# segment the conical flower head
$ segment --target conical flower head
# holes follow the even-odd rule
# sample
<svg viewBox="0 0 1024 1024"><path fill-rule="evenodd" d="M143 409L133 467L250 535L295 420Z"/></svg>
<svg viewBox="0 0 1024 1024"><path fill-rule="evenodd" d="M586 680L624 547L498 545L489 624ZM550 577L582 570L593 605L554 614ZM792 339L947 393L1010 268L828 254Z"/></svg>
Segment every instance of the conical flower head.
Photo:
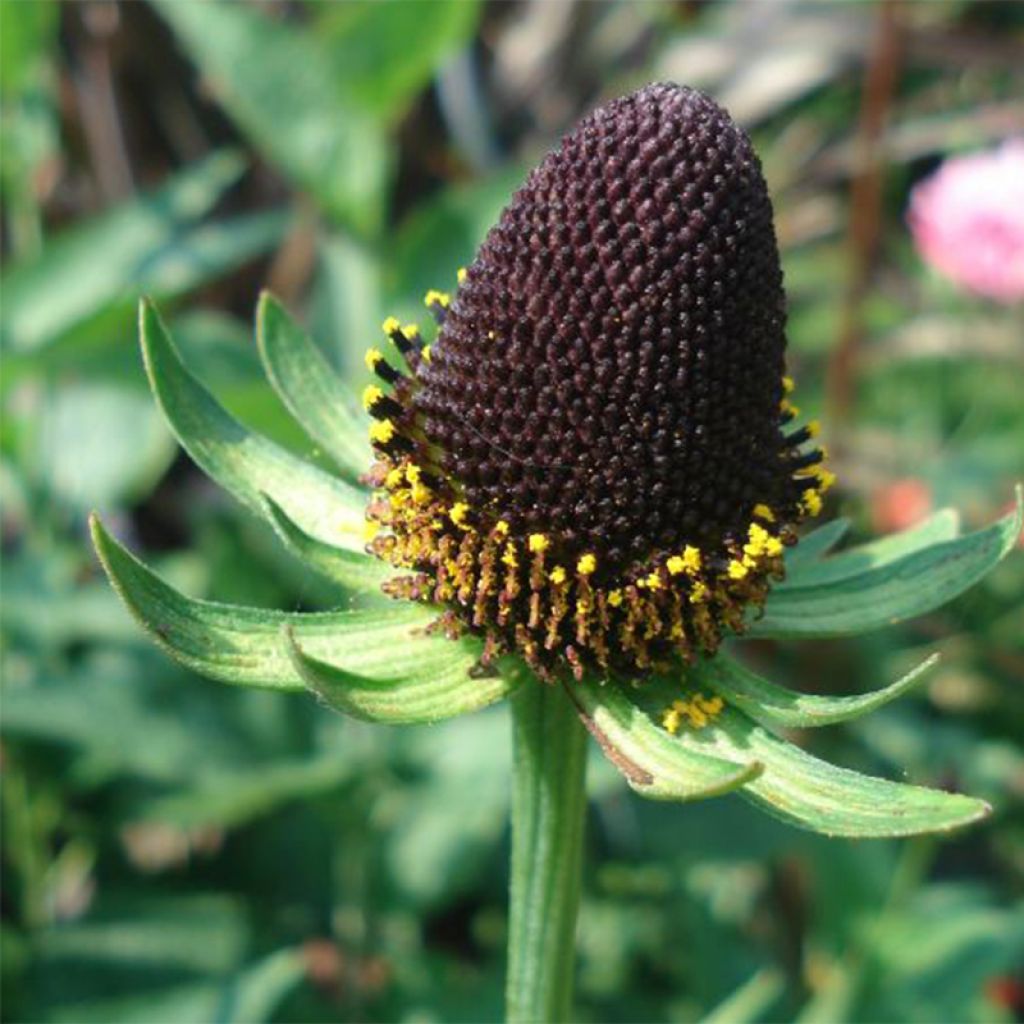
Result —
<svg viewBox="0 0 1024 1024"><path fill-rule="evenodd" d="M587 118L534 170L490 233L452 298L437 292L427 297L441 325L435 344L421 350L417 334L390 321L384 327L405 355L409 373L398 373L373 349L369 362L393 389L367 391L379 459L373 476L382 493L369 515L384 528L373 550L415 574L390 585L395 594L445 603L451 622L487 635L491 652L517 647L542 673L564 658L579 673L586 662L645 670L669 654L715 650L723 628L740 629L745 605L762 602L795 522L819 509L829 479L817 450L800 451L814 428L785 431L793 415L784 368L785 301L768 191L749 139L715 102L692 89L657 84L606 105Z"/></svg>

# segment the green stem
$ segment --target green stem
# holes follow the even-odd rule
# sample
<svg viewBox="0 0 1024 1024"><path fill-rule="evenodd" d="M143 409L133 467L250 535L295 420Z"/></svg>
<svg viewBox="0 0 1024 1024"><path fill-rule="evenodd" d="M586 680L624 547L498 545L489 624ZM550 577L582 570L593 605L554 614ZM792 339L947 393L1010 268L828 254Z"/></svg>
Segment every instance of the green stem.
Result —
<svg viewBox="0 0 1024 1024"><path fill-rule="evenodd" d="M571 701L561 687L527 679L512 699L514 775L512 802L512 849L506 1014L508 1024L555 1024L569 1020L574 972L575 927L579 902L585 798L586 732Z"/></svg>

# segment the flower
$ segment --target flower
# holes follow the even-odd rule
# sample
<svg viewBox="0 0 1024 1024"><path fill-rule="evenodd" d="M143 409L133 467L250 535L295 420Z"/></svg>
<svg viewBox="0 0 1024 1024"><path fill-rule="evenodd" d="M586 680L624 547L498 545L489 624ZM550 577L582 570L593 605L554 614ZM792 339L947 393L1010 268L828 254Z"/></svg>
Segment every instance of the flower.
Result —
<svg viewBox="0 0 1024 1024"><path fill-rule="evenodd" d="M872 630L929 611L971 586L1011 550L1021 529L1021 503L999 523L961 538L955 516L940 512L901 535L829 556L844 531L842 520L823 525L795 544L797 522L818 512L830 482L811 423L795 430L783 363L783 295L767 194L748 139L709 98L676 86L653 86L595 112L531 175L450 295L434 290L425 300L441 327L429 344L415 326L385 321L386 345L369 349L366 362L378 380L362 392L368 419L351 406L347 389L316 347L271 295L260 299L256 338L267 375L290 412L336 469L323 470L242 427L188 371L153 305L141 304L139 333L150 386L174 433L201 468L272 526L295 557L342 588L337 611L290 613L203 602L181 595L128 552L93 517L92 538L104 568L126 605L159 645L192 670L231 684L307 691L344 713L384 723L432 722L494 704L526 686L568 702L630 785L643 796L687 801L737 790L775 815L801 827L850 836L900 835L962 826L988 813L979 799L869 777L828 765L794 746L782 733L853 719L907 691L934 659L878 690L851 697L799 695L759 677L718 646L725 631L764 637L836 636Z"/></svg>
<svg viewBox="0 0 1024 1024"><path fill-rule="evenodd" d="M1008 304L1024 299L1024 139L1010 139L992 151L947 159L936 172L915 187L912 193L908 214L910 228L922 258L951 280L977 294Z"/></svg>
<svg viewBox="0 0 1024 1024"><path fill-rule="evenodd" d="M787 396L782 278L767 189L749 139L713 100L688 88L656 84L604 106L582 121L532 173L489 235L452 296L432 290L425 299L440 328L427 360L418 330L390 317L382 326L405 368L400 369L372 348L366 360L390 391L367 390L377 460L369 478L381 493L368 514L381 528L370 545L378 556L411 573L388 582L389 593L446 605L451 628L473 630L486 636L485 660L514 649L543 677L567 662L579 678L587 667L642 672L676 654L714 653L725 629L741 630L745 605L762 605L771 579L783 577L783 544L795 542L794 524L818 511L831 480L818 447L802 448L817 432L813 424L789 430L796 411Z"/></svg>

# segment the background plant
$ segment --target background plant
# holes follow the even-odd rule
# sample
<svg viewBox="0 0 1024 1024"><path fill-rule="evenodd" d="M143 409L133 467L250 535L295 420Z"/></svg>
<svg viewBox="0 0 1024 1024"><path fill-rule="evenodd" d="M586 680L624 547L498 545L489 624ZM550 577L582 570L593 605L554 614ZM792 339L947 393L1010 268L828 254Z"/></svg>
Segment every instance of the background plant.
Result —
<svg viewBox="0 0 1024 1024"><path fill-rule="evenodd" d="M275 694L227 693L200 683L150 650L100 581L83 541L84 510L95 507L185 591L271 607L319 607L334 599L275 546L269 532L206 485L176 452L147 396L132 335L134 299L143 291L165 300L177 342L226 406L250 425L312 455L260 378L248 322L264 281L296 307L355 386L361 352L385 310L417 311L421 294L464 263L526 165L587 104L651 78L676 77L710 89L753 129L776 198L791 305L791 355L802 390L823 406L845 486L836 499L861 536L896 526L917 507L957 504L974 521L993 518L1021 470L1020 309L994 309L929 276L913 253L901 218L908 188L943 155L1020 132L1017 11L1008 5L773 10L753 34L743 6L485 5L454 3L298 7L3 4L3 343L4 965L7 1014L13 1019L395 1019L418 1014L465 1020L500 1012L508 742L505 720L486 713L436 729L372 731ZM1012 1019L1023 949L1021 796L1021 572L1019 556L951 608L865 640L758 647L757 665L843 694L899 672L939 639L945 662L917 698L807 739L814 751L849 765L974 792L997 806L993 824L953 840L841 845L776 827L731 798L685 811L636 801L595 761L581 931L580 1004L593 1019L699 1019L736 991L723 1019Z"/></svg>

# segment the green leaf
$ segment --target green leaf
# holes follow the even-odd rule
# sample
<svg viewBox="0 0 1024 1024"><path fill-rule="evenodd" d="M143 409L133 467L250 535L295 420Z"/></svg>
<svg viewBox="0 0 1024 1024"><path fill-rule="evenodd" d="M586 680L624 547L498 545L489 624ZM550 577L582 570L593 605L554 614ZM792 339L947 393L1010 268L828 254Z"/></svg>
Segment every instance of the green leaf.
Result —
<svg viewBox="0 0 1024 1024"><path fill-rule="evenodd" d="M955 539L959 532L959 515L954 509L942 509L912 528L839 553L807 565L780 584L778 589L826 584L878 568L901 557L926 548L935 543Z"/></svg>
<svg viewBox="0 0 1024 1024"><path fill-rule="evenodd" d="M733 759L689 750L667 731L657 725L626 696L619 682L586 679L582 682L566 684L567 692L576 705L583 721L609 759L639 794L656 799L690 801L721 795L747 783L761 773L761 765L747 758Z"/></svg>
<svg viewBox="0 0 1024 1024"><path fill-rule="evenodd" d="M273 296L265 292L260 299L257 316L257 344L268 378L288 409L311 438L322 446L340 468L353 480L368 470L373 458L367 438L368 419L350 408L351 395L312 340L304 333Z"/></svg>
<svg viewBox="0 0 1024 1024"><path fill-rule="evenodd" d="M989 804L973 798L880 779L830 765L767 731L739 710L728 705L704 728L696 729L684 726L674 738L656 726L653 718L683 692L678 681L662 679L643 684L634 693L633 716L645 720L649 729L659 731L667 742L673 742L692 755L722 759L737 764L756 765L764 770L745 784L739 792L785 822L807 829L833 836L866 837L898 836L949 830L973 823L990 813Z"/></svg>
<svg viewBox="0 0 1024 1024"><path fill-rule="evenodd" d="M291 626L297 642L308 655L362 679L415 680L461 671L467 674L480 656L480 643L470 639L455 642L424 632L436 617L436 612L404 601L389 610L293 614L190 599L169 586L118 543L106 531L95 516L90 524L95 549L111 582L135 619L169 655L199 674L227 683L287 690L302 690L303 682L281 637L282 627Z"/></svg>
<svg viewBox="0 0 1024 1024"><path fill-rule="evenodd" d="M390 724L432 723L481 709L505 697L514 689L516 677L510 673L474 677L473 671L479 651L466 646L459 648L439 636L433 639L448 646L450 656L407 672L403 678L367 678L309 656L296 641L293 627L284 626L283 635L294 669L308 688L319 696L332 708L355 718Z"/></svg>
<svg viewBox="0 0 1024 1024"><path fill-rule="evenodd" d="M380 592L380 584L392 574L390 568L378 559L326 544L311 537L296 526L273 500L267 498L267 516L284 545L304 564L337 583L360 592L362 597L369 590L383 601L392 602Z"/></svg>
<svg viewBox="0 0 1024 1024"><path fill-rule="evenodd" d="M157 7L204 76L211 92L254 143L288 175L310 191L327 211L363 233L374 233L381 219L388 162L386 143L376 122L345 102L329 56L311 33L249 5L225 3L180 3L173 0L157 0Z"/></svg>
<svg viewBox="0 0 1024 1024"><path fill-rule="evenodd" d="M167 331L154 307L145 301L140 305L140 332L144 359L151 386L173 432L197 464L223 487L258 514L265 514L264 494L271 497L303 531L319 540L363 552L363 493L307 463L264 438L250 433L227 413L184 367Z"/></svg>
<svg viewBox="0 0 1024 1024"><path fill-rule="evenodd" d="M702 1019L701 1024L751 1024L759 1019L779 998L785 990L784 976L775 968L764 968L752 976Z"/></svg>
<svg viewBox="0 0 1024 1024"><path fill-rule="evenodd" d="M7 351L29 352L45 346L113 302L126 299L132 303L140 292L162 282L153 273L166 273L167 261L180 243L181 227L203 216L242 172L245 166L237 153L222 150L172 180L159 191L140 197L67 232L46 247L38 259L14 266L2 279L4 299L0 313L0 342Z"/></svg>
<svg viewBox="0 0 1024 1024"><path fill-rule="evenodd" d="M470 38L479 19L479 0L433 0L428 5L416 0L390 0L386 3L362 3L346 5L325 5L319 8L323 13L319 26L326 34L343 91L362 108L374 114L388 118L399 115L418 91L425 86L443 60Z"/></svg>
<svg viewBox="0 0 1024 1024"><path fill-rule="evenodd" d="M787 551L785 557L787 570L792 571L805 564L824 557L845 534L851 522L845 518L837 518L816 528L801 538L797 546Z"/></svg>
<svg viewBox="0 0 1024 1024"><path fill-rule="evenodd" d="M1018 487L1017 508L994 525L959 538L935 544L895 558L880 565L830 583L780 589L770 592L762 617L751 622L749 635L767 637L829 636L861 633L929 612L962 593L987 574L1017 544L1024 508Z"/></svg>
<svg viewBox="0 0 1024 1024"><path fill-rule="evenodd" d="M801 728L823 726L855 719L895 699L917 684L927 671L937 663L939 654L933 655L892 684L863 695L839 697L809 695L795 692L767 681L726 656L719 654L714 659L700 664L692 670L696 681L715 690L728 702L738 707L752 718L766 725L784 728Z"/></svg>

